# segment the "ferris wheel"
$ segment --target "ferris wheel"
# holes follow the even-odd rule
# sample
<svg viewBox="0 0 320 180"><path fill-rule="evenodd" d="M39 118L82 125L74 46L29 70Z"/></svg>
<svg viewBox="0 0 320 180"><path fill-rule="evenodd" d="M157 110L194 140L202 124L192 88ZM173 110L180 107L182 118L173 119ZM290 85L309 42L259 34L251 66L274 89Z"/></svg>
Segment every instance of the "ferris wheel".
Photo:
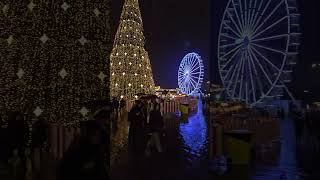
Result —
<svg viewBox="0 0 320 180"><path fill-rule="evenodd" d="M220 76L226 92L231 99L243 101L250 105L254 105L269 100L282 97L284 90L288 90L285 85L291 81L292 66L296 64L296 58L298 54L299 40L300 33L299 30L299 20L300 16L298 12L295 0L229 0L226 7L221 23L218 44L218 63Z"/></svg>
<svg viewBox="0 0 320 180"><path fill-rule="evenodd" d="M182 60L179 67L178 76L178 84L181 92L188 95L194 95L198 93L200 93L200 89L203 81L204 73L204 68L202 60L200 56L196 53L188 53Z"/></svg>

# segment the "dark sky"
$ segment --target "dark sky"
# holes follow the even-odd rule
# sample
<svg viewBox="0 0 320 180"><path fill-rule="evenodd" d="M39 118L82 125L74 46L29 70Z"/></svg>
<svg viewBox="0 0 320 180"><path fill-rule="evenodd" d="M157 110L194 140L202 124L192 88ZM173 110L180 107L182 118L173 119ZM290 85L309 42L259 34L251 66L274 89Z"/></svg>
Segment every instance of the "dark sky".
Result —
<svg viewBox="0 0 320 180"><path fill-rule="evenodd" d="M196 0L196 4L194 0L140 0L140 5L144 23L145 35L147 40L146 47L149 53L156 85L159 85L164 88L177 88L177 75L180 62L185 55L190 52L196 52L201 56L204 62L206 79L209 78L209 62L211 45L210 44L210 8L210 0ZM117 22L121 13L121 9L123 4L123 0L113 1L113 8L114 20Z"/></svg>
<svg viewBox="0 0 320 180"><path fill-rule="evenodd" d="M147 39L147 49L149 53L153 69L154 78L157 85L160 85L165 88L173 88L177 87L177 71L181 60L186 53L194 51L200 54L203 58L205 65L205 78L210 80L215 83L220 83L220 79L217 67L216 48L217 50L217 39L219 31L220 23L224 9L228 0L154 0L140 0L140 4L144 22L145 35ZM297 0L299 10L301 14L301 32L302 32L300 53L297 65L294 70L294 77L291 87L299 99L304 89L314 89L314 91L320 91L320 78L312 77L316 74L310 68L312 63L316 62L320 63L320 25L319 21L320 17L319 8L320 0ZM123 0L113 0L113 7L114 21L117 22L123 5ZM320 76L320 71L317 75Z"/></svg>
<svg viewBox="0 0 320 180"><path fill-rule="evenodd" d="M317 73L317 71L311 69L311 63L320 63L320 19L320 15L319 10L320 0L298 0L301 14L301 26L302 36L301 43L300 54L297 66L295 70L294 78L295 82L293 86L296 91L297 97L303 97L302 92L306 90L313 92L308 96L312 96L311 99L315 99L320 100L320 74L319 69Z"/></svg>
<svg viewBox="0 0 320 180"><path fill-rule="evenodd" d="M290 85L290 89L297 99L304 99L305 97L303 93L304 90L308 90L313 92L310 98L320 100L320 69L318 73L311 69L311 65L316 62L320 63L320 20L320 15L319 11L320 1L318 0L297 0L298 5L298 9L301 15L300 26L300 30L302 34L301 39L300 53L294 70L292 82ZM217 57L216 59L217 40L219 29L220 24L227 1L227 0L222 1L220 0L213 0L212 3L211 15L212 19L212 33L211 40L212 38L211 65L211 78L213 82L219 83L220 79L217 69Z"/></svg>

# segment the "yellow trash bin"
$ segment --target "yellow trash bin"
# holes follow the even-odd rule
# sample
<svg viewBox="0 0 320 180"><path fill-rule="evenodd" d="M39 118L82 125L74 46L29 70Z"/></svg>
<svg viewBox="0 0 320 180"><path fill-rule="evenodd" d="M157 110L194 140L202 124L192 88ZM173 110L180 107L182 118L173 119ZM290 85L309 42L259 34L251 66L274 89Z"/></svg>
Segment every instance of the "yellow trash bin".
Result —
<svg viewBox="0 0 320 180"><path fill-rule="evenodd" d="M225 137L225 144L226 152L228 157L231 158L231 164L238 165L246 165L250 163L251 159L251 152L252 144L251 142L252 138L252 134L250 131L244 130L233 130L235 131L226 132L224 133Z"/></svg>
<svg viewBox="0 0 320 180"><path fill-rule="evenodd" d="M180 111L182 115L188 115L189 113L189 104L180 104Z"/></svg>

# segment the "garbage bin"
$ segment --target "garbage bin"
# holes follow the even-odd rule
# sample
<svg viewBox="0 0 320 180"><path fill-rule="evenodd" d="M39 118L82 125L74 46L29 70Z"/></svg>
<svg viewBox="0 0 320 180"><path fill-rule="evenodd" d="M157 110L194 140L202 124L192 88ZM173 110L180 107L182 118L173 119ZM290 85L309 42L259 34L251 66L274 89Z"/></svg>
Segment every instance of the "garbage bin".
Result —
<svg viewBox="0 0 320 180"><path fill-rule="evenodd" d="M182 115L188 115L189 113L189 104L182 104L181 102L180 107L180 111Z"/></svg>
<svg viewBox="0 0 320 180"><path fill-rule="evenodd" d="M247 130L234 130L232 131L226 132L224 133L225 141L225 148L227 156L231 159L231 164L236 165L247 165L250 163L251 159L252 136L251 132Z"/></svg>

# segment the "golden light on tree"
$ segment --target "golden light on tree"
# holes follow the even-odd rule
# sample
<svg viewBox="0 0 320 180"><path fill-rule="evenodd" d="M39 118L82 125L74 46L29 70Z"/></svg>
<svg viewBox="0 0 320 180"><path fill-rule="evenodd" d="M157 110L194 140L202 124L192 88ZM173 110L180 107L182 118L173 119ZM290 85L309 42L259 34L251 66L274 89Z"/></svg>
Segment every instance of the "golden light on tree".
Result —
<svg viewBox="0 0 320 180"><path fill-rule="evenodd" d="M109 21L110 15L110 1L48 1L32 0L22 1L2 0L0 4L0 95L0 116L6 119L9 113L17 110L27 114L32 118L44 118L50 121L65 125L78 125L80 120L85 120L90 112L87 102L99 100L107 100L109 96L109 70L112 39L112 33Z"/></svg>
<svg viewBox="0 0 320 180"><path fill-rule="evenodd" d="M123 96L130 99L134 99L136 94L143 93L150 94L154 93L154 83L151 66L148 54L144 47L145 45L143 31L143 24L139 7L139 3L138 0L125 0L122 12L118 29L116 34L113 48L110 60L111 62L110 72L111 74L111 93L110 93L112 97L118 97ZM144 77L149 77L147 79Z"/></svg>

